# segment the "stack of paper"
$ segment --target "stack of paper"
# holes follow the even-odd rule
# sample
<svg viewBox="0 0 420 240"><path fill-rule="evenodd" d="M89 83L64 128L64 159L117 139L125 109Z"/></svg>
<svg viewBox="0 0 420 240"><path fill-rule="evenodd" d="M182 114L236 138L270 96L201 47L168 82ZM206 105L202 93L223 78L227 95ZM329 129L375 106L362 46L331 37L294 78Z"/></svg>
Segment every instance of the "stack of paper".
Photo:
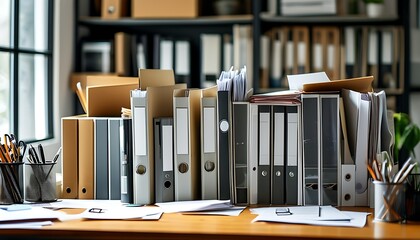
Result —
<svg viewBox="0 0 420 240"><path fill-rule="evenodd" d="M245 207L236 207L230 204L230 200L198 200L196 201L181 201L173 202L157 203L155 204L162 208L163 212L168 213L174 213L179 212L192 214L193 213L205 214L212 215L221 215L238 216L242 212Z"/></svg>
<svg viewBox="0 0 420 240"><path fill-rule="evenodd" d="M358 227L360 228L365 226L368 213L360 212L341 211L331 206L298 206L294 207L282 208L283 209L287 209L286 213L279 214L276 207L250 209L251 213L259 215L252 222L262 221L269 222L288 223L303 224L327 226L339 226Z"/></svg>

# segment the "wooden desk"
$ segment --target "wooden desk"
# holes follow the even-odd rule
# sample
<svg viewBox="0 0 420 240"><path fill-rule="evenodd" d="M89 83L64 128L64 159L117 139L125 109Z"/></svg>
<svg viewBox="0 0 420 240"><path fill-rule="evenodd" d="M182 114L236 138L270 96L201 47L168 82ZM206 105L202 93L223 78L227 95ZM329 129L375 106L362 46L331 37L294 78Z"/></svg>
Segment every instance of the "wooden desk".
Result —
<svg viewBox="0 0 420 240"><path fill-rule="evenodd" d="M216 216L208 216L173 214L164 214L159 221L124 221L78 220L63 222L57 222L40 230L0 230L0 239L8 239L7 236L11 236L15 239L37 239L96 239L100 240L115 239L213 239L221 240L226 239L238 240L263 239L303 239L307 238L316 239L420 239L420 222L404 224L392 223L381 223L373 222L373 215L368 216L367 223L364 228L340 227L327 227L291 224L269 223L262 222L250 223L254 216L246 208L243 213L238 217ZM357 209L363 211L372 211L369 209Z"/></svg>

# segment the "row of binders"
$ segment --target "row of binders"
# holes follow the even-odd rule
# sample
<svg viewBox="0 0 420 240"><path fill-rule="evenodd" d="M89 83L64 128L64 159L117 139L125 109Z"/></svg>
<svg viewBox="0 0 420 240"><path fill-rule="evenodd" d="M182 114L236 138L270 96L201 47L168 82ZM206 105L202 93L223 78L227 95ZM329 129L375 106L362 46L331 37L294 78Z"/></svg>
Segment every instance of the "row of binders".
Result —
<svg viewBox="0 0 420 240"><path fill-rule="evenodd" d="M191 60L193 52L192 47L195 43L191 37L181 37L155 34L151 36L145 34L141 35L136 35L123 32L117 32L112 41L99 41L87 40L82 43L82 65L81 70L84 72L97 72L114 73L120 76L136 76L138 69L145 69L149 68L160 69L174 69L176 83L186 83L189 87L193 85L191 77L193 63L192 65ZM227 69L231 66L248 66L248 74L252 74L251 70L252 66L252 27L249 25L243 25L235 24L232 28L232 33L218 34L220 33L202 33L199 37L200 53L200 60L197 66L201 71L200 75L201 77L199 84L193 83L203 88L216 85L216 81L222 69Z"/></svg>
<svg viewBox="0 0 420 240"><path fill-rule="evenodd" d="M288 87L286 75L314 72L325 71L330 79L344 79L356 76L365 76L370 75L375 76L374 87L379 88L399 89L403 87L404 73L403 69L404 57L403 30L398 27L385 27L350 26L346 27L318 26L309 27L303 26L273 28L261 37L261 79L260 88Z"/></svg>
<svg viewBox="0 0 420 240"><path fill-rule="evenodd" d="M247 89L246 68L221 73L216 86L205 89L188 89L185 84L175 84L172 71L139 69L139 88L131 91L131 118L63 117L63 198L96 198L111 199L119 193L122 201L137 204L148 204L159 202L207 199L231 200L234 204L321 205L368 206L370 186L367 171L367 163L383 151L392 151L392 136L387 119L385 92L371 93L372 77L355 80L344 80L335 83L349 83L347 89L322 92L303 93L298 91L280 97L284 92L253 95ZM319 74L304 74L293 77L299 81L304 82L315 78L320 79ZM105 124L101 129L99 122L104 120ZM324 72L322 78L330 81ZM114 158L112 152L120 152ZM363 89L361 92L348 89ZM115 120L115 129L110 125ZM364 89L357 85L369 86Z"/></svg>

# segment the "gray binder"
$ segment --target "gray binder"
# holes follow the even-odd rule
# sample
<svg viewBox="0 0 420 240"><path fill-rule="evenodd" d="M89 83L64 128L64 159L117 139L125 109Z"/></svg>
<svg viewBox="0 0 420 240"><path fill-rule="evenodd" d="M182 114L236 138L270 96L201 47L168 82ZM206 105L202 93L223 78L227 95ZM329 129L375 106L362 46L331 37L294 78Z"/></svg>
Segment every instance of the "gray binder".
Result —
<svg viewBox="0 0 420 240"><path fill-rule="evenodd" d="M273 105L273 136L272 140L273 154L272 182L271 199L271 204L285 204L285 176L284 172L285 152L285 106L279 106Z"/></svg>
<svg viewBox="0 0 420 240"><path fill-rule="evenodd" d="M108 118L108 148L109 154L108 152L109 160L109 200L121 200L121 183L120 160L120 141L119 132L120 122L121 118Z"/></svg>
<svg viewBox="0 0 420 240"><path fill-rule="evenodd" d="M109 186L108 165L108 118L94 118L95 133L94 142L94 157L95 165L94 163L95 169L94 173L95 175L95 190L94 199L107 200L109 199L109 194L108 190Z"/></svg>
<svg viewBox="0 0 420 240"><path fill-rule="evenodd" d="M320 155L320 151L319 147L320 141L319 103L319 96L316 94L302 94L301 98L302 102L302 117L303 139L303 150L304 172L304 205L318 205L320 201L320 197L318 191L319 187L320 169L319 163Z"/></svg>
<svg viewBox="0 0 420 240"><path fill-rule="evenodd" d="M286 161L286 204L291 205L295 205L299 204L300 195L299 182L299 160L298 162L299 156L298 148L299 146L298 135L299 121L298 110L298 106L286 106L287 118L287 126L286 130L287 134Z"/></svg>
<svg viewBox="0 0 420 240"><path fill-rule="evenodd" d="M219 200L226 200L230 199L230 172L231 150L230 140L231 128L230 124L231 122L230 116L231 112L231 97L229 91L218 91L217 96L218 121L219 125L217 139L218 137L218 171L219 175L218 182L218 188L219 192L218 197Z"/></svg>
<svg viewBox="0 0 420 240"><path fill-rule="evenodd" d="M258 108L258 191L258 204L271 204L271 172L270 155L271 147L270 149L271 141L271 105L259 105Z"/></svg>
<svg viewBox="0 0 420 240"><path fill-rule="evenodd" d="M249 102L233 102L232 109L233 146L233 179L232 177L233 185L233 203L236 204L245 204L245 205L249 203L248 196L248 159L249 135Z"/></svg>
<svg viewBox="0 0 420 240"><path fill-rule="evenodd" d="M173 157L173 119L168 117L169 118L158 118L154 119L154 131L155 173L155 202L169 202L174 201L174 180Z"/></svg>
<svg viewBox="0 0 420 240"><path fill-rule="evenodd" d="M321 196L321 205L340 205L341 198L339 198L339 193L341 193L341 163L339 155L340 151L339 124L339 94L320 94L321 108L321 129L322 127L321 136L322 145L321 160Z"/></svg>
<svg viewBox="0 0 420 240"><path fill-rule="evenodd" d="M120 159L121 167L120 165L121 175L121 203L128 203L133 204L133 149L132 136L133 138L132 129L132 119L130 118L128 119L121 119L120 126Z"/></svg>

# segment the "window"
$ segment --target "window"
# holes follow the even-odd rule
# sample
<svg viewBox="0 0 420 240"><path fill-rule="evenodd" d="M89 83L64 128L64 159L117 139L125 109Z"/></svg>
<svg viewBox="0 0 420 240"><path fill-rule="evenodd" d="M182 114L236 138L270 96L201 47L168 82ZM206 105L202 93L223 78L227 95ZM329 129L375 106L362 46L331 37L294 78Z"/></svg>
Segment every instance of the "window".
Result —
<svg viewBox="0 0 420 240"><path fill-rule="evenodd" d="M52 129L52 36L53 0L0 0L0 134L13 133L21 140L29 142L51 138L53 134Z"/></svg>

